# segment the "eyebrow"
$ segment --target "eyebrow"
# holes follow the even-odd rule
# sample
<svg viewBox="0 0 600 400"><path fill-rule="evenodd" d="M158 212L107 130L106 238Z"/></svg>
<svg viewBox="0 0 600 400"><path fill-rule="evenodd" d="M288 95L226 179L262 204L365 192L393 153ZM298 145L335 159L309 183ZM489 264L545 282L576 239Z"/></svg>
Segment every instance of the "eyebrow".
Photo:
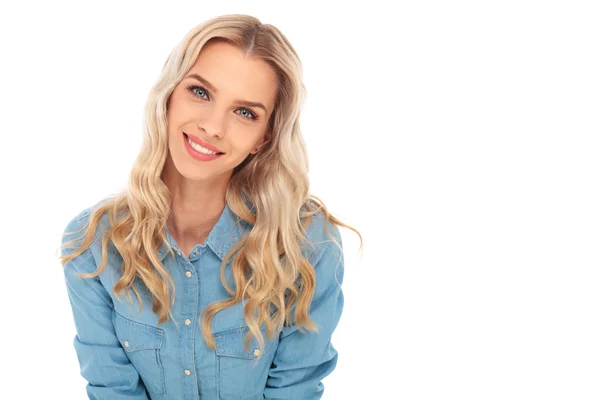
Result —
<svg viewBox="0 0 600 400"><path fill-rule="evenodd" d="M207 80L199 75L194 73L187 76L183 79L191 78L195 79L206 86L209 89L215 93L218 93L218 90ZM267 111L265 106L261 103L242 100L237 100L236 103L249 107L253 107L262 108L266 115Z"/></svg>

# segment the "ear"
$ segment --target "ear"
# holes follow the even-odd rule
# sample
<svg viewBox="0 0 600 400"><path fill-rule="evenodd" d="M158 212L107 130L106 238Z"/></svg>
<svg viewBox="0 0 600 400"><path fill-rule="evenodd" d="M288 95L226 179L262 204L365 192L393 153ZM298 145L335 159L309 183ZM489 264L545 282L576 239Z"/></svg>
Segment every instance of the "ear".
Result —
<svg viewBox="0 0 600 400"><path fill-rule="evenodd" d="M266 131L268 132L264 135L262 145L261 143L261 147L268 143L268 142L272 140L272 135L271 131Z"/></svg>

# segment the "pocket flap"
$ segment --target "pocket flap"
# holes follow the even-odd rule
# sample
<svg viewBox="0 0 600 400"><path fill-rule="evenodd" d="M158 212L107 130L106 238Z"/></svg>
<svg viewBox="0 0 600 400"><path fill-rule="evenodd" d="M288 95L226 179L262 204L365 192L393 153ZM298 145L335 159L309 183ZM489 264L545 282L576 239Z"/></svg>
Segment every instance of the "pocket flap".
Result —
<svg viewBox="0 0 600 400"><path fill-rule="evenodd" d="M164 335L164 330L156 327L131 320L122 316L115 311L113 314L113 321L116 334L123 348L128 352L133 351L147 349L158 349L162 346Z"/></svg>
<svg viewBox="0 0 600 400"><path fill-rule="evenodd" d="M216 352L217 355L222 356L234 357L248 359L254 359L261 355L259 348L258 341L253 336L250 342L249 349L246 351L245 344L245 339L249 329L248 325L243 327L226 330L213 334L213 338L215 342ZM263 354L273 344L274 340L269 339L266 333L266 327L264 324L261 328L265 343L265 348Z"/></svg>

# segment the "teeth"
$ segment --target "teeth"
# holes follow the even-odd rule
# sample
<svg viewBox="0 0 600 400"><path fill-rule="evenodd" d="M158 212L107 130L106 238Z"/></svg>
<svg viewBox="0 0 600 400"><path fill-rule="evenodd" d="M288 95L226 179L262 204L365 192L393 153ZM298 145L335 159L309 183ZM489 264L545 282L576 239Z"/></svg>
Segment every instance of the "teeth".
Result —
<svg viewBox="0 0 600 400"><path fill-rule="evenodd" d="M191 146L193 148L197 151L204 154L211 155L217 154L218 153L209 150L199 145L192 141L188 138L188 142Z"/></svg>

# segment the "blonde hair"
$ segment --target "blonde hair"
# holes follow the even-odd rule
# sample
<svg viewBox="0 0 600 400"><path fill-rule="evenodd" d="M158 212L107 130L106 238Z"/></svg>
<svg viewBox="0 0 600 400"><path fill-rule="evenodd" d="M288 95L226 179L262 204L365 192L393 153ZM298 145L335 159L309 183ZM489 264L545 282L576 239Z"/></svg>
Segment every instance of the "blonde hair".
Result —
<svg viewBox="0 0 600 400"><path fill-rule="evenodd" d="M175 289L173 281L156 253L163 243L175 257L166 236L165 229L170 212L171 196L161 177L168 153L167 126L167 102L173 90L194 64L203 46L210 40L223 40L236 46L247 55L264 60L276 71L279 85L275 107L268 125L273 138L257 153L250 156L234 169L226 193L226 201L233 213L254 227L226 254L221 263L221 281L232 298L212 303L203 313L201 325L203 337L209 347L215 349L210 327L211 318L220 311L244 300L244 315L250 331L245 345L255 336L262 350L265 342L259 327L265 322L271 340L277 330L292 322L291 310L295 307L294 322L300 329L317 330L309 315L309 308L315 287L315 271L299 247L306 239L305 230L314 214L321 212L325 217L325 228L331 223L353 230L360 238L362 250L362 237L358 231L331 215L320 199L309 194L308 159L299 124L300 109L305 97L301 62L293 47L278 29L251 16L235 14L217 17L200 24L189 32L170 54L156 83L148 96L144 114L144 138L141 150L132 168L127 188L93 210L85 227L86 235L78 240L79 250L61 257L62 265L83 253L91 244L103 213L108 212L110 227L102 238L102 261L96 272L78 275L84 278L96 277L106 268L108 244L111 240L123 259L122 274L113 289L116 296L127 288L133 290L141 305L141 298L134 284L134 280L142 280L153 298L153 312L159 316L159 324L165 322L171 311ZM226 264L233 256L232 265L235 288L228 288L224 275ZM71 241L63 244L63 248L72 245Z"/></svg>

